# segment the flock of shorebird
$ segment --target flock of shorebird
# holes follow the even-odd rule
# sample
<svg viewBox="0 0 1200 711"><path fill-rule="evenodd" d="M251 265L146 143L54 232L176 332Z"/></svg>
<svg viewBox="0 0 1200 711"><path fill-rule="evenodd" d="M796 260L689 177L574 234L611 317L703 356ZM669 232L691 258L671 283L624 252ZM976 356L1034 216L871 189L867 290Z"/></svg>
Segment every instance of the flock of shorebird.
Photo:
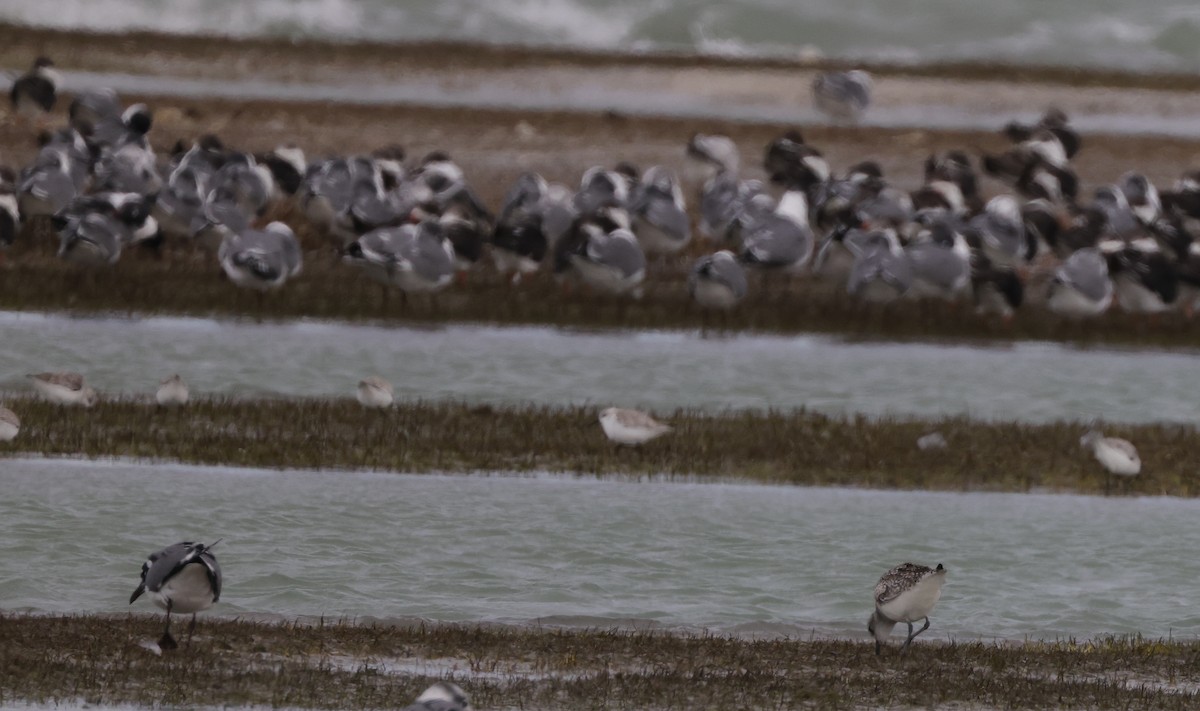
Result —
<svg viewBox="0 0 1200 711"><path fill-rule="evenodd" d="M517 177L498 213L491 213L469 184L461 167L439 150L408 166L403 148L391 145L368 154L311 160L295 145L256 154L231 149L211 134L160 157L149 145L152 114L146 105L123 106L113 90L78 92L70 103L68 126L44 134L34 162L0 180L0 246L18 239L22 222L50 218L59 232L61 258L90 266L114 264L134 244L194 245L213 252L233 284L263 292L280 287L302 270L304 254L291 226L262 217L280 200L294 200L313 227L337 243L344 261L400 294L438 292L486 255L515 282L542 269L608 294L640 294L649 258L673 259L693 241L693 224L683 185L695 187L696 233L714 249L691 264L687 288L704 309L730 310L748 295L748 270L794 275L806 272L844 280L849 296L869 303L903 298L974 299L979 311L1011 318L1036 282L1038 300L1055 313L1074 318L1096 317L1116 302L1124 312L1154 314L1177 308L1190 313L1200 294L1200 244L1193 238L1200 215L1200 171L1188 171L1171 190L1159 190L1142 174L1131 172L1083 197L1071 161L1083 143L1063 112L1052 109L1033 125L1009 124L1004 132L1013 142L1006 152L977 158L957 149L927 158L923 184L911 191L890 184L875 161L864 161L838 174L798 130L788 131L767 145L762 165L767 180L743 178L740 149L727 136L695 134L687 144L684 180L662 165L640 171L628 163L588 168L575 190L528 172ZM853 120L870 106L871 78L862 71L822 73L812 85L815 106L839 119ZM54 106L58 76L44 57L12 88L16 111L41 113ZM985 200L984 175L1005 189Z"/></svg>
<svg viewBox="0 0 1200 711"><path fill-rule="evenodd" d="M89 91L73 96L68 126L44 134L36 159L18 172L0 173L0 248L14 242L30 219L49 218L60 235L59 257L85 265L112 266L125 248L167 240L212 250L233 284L262 292L279 287L302 270L303 253L292 229L279 221L261 226L261 217L278 199L295 199L312 225L338 242L345 261L403 294L438 291L489 251L496 268L517 282L551 262L555 274L612 294L637 294L646 275L647 255L675 255L689 245L694 235L680 178L663 165L639 171L628 164L589 168L575 191L528 172L517 179L496 216L487 210L450 157L439 151L408 167L399 147L311 162L294 146L256 155L226 148L214 135L177 148L163 160L150 148L151 111L144 105L123 106L114 91ZM1044 297L1050 310L1071 317L1096 316L1116 301L1128 313L1156 313L1180 306L1189 310L1200 294L1200 245L1194 241L1192 220L1200 219L1200 172L1188 172L1171 191L1159 191L1142 175L1131 172L1082 203L1071 161L1082 142L1064 114L1053 109L1034 125L1011 124L1004 130L1014 143L1004 154L981 156L980 169L1012 190L984 200L972 158L960 150L928 157L923 185L913 192L889 184L877 163L865 161L836 176L819 151L792 130L767 145L763 164L768 180L742 179L739 148L725 135L694 135L685 149L699 207L698 235L720 248L692 264L687 288L703 308L731 309L748 294L747 268L786 273L839 274L852 298L886 302L902 297L973 298L981 310L1009 316L1022 304L1027 280L1040 269L1053 273ZM171 613L192 614L210 608L220 597L223 579L211 546L184 541L150 555L130 604L145 592L168 614L159 649L172 649ZM929 626L929 615L939 599L947 570L906 563L887 571L874 588L875 608L867 625L879 651L897 623L909 626L903 650ZM871 78L861 71L821 74L812 87L815 106L832 116L854 121L870 104ZM54 107L59 83L51 61L41 57L11 88L16 111L40 116ZM641 411L607 407L598 418L607 438L622 445L640 445L672 429ZM1129 477L1140 472L1140 459L1130 442L1090 432L1080 441L1110 473ZM91 407L98 394L75 372L30 375L36 390L52 402ZM432 687L410 709L470 709L463 690L446 682ZM374 376L359 382L357 398L366 407L390 407L395 399L391 383ZM177 374L161 382L155 400L162 406L186 404L189 388ZM0 442L16 438L21 423L13 411L0 407Z"/></svg>

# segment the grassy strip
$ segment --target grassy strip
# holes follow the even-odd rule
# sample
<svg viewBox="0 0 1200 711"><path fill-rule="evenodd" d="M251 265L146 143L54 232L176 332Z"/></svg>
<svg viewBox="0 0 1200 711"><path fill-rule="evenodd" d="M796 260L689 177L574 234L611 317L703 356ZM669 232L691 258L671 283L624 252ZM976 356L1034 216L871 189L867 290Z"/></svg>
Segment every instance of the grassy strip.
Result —
<svg viewBox="0 0 1200 711"><path fill-rule="evenodd" d="M891 652L877 659L870 644L860 641L750 641L716 637L609 631L571 631L450 625L400 626L203 621L192 646L158 657L138 646L161 633L158 617L29 617L0 615L0 702L56 700L157 705L280 705L319 708L401 708L437 678L453 678L468 691L476 708L569 709L850 708L934 707L1055 708L1191 708L1200 675L1200 644L1121 639L1017 645L974 643L918 643L907 658Z"/></svg>
<svg viewBox="0 0 1200 711"><path fill-rule="evenodd" d="M21 435L12 444L0 445L0 454L111 456L176 460L189 463L276 468L374 469L400 471L558 471L597 475L657 475L750 480L760 482L912 489L1024 492L1034 490L1097 492L1105 490L1105 473L1077 443L1084 427L1076 422L1041 425L977 422L964 418L921 420L830 416L808 412L734 412L713 416L686 409L664 414L675 432L639 448L621 448L605 440L592 407L474 406L449 402L410 402L386 411L367 411L352 400L245 400L201 399L181 410L162 410L143 402L111 399L90 410L63 408L26 398L6 402L23 420ZM1133 493L1200 496L1193 455L1200 442L1194 427L1145 425L1106 428L1106 434L1128 437L1138 446L1145 466L1142 475L1120 487ZM915 439L936 429L950 442L944 451L919 451Z"/></svg>
<svg viewBox="0 0 1200 711"><path fill-rule="evenodd" d="M238 288L224 278L214 256L180 251L168 252L158 257L134 249L112 269L86 271L53 258L56 239L46 222L29 226L0 271L0 310L63 311L79 314L119 313L242 316L274 320L304 317L390 323L432 323L463 322L624 329L706 329L737 332L822 333L877 339L1053 340L1077 343L1189 348L1200 347L1200 329L1178 312L1153 320L1114 312L1085 323L1068 322L1035 305L1025 309L1010 323L980 316L967 304L952 306L939 302L909 302L883 306L855 303L845 292L842 280L752 275L752 295L731 314L710 314L695 308L686 289L687 261L651 265L642 299L621 298L566 289L544 273L516 287L485 265L477 265L463 282L431 298L423 295L405 301L399 291L384 289L338 259L333 248L312 232L291 205L282 205L275 216L292 222L307 247L304 273L260 302L254 292Z"/></svg>

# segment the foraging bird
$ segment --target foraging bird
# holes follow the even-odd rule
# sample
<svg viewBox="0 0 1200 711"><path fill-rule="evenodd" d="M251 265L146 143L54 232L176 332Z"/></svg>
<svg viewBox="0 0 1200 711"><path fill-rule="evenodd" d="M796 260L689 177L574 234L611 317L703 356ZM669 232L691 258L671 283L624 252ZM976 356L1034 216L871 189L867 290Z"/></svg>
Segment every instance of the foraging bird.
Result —
<svg viewBox="0 0 1200 711"><path fill-rule="evenodd" d="M379 376L369 376L358 383L356 397L359 403L368 408L386 408L392 405L394 401L394 393L392 384L387 380Z"/></svg>
<svg viewBox="0 0 1200 711"><path fill-rule="evenodd" d="M453 683L444 681L439 681L428 688L418 697L414 703L405 707L400 711L473 711L468 696L460 687Z"/></svg>
<svg viewBox="0 0 1200 711"><path fill-rule="evenodd" d="M80 405L84 407L91 407L98 401L97 392L85 383L84 376L73 372L45 372L27 375L34 387L43 398L52 403L66 405Z"/></svg>
<svg viewBox="0 0 1200 711"><path fill-rule="evenodd" d="M0 405L0 442L10 442L16 437L19 432L20 426L20 419L13 411Z"/></svg>
<svg viewBox="0 0 1200 711"><path fill-rule="evenodd" d="M701 257L694 263L688 279L689 292L693 298L702 308L727 310L732 308L745 297L747 290L746 272L731 251L723 250L714 254Z"/></svg>
<svg viewBox="0 0 1200 711"><path fill-rule="evenodd" d="M639 445L672 431L671 426L659 422L646 413L632 409L609 407L600 412L599 420L605 434L611 441L624 445Z"/></svg>
<svg viewBox="0 0 1200 711"><path fill-rule="evenodd" d="M875 610L868 622L868 632L874 637L876 654L881 654L882 645L897 623L907 623L908 635L900 651L906 652L914 638L930 627L929 615L940 598L947 570L940 563L934 568L912 563L903 563L886 572L874 588ZM924 625L914 633L913 622L924 619Z"/></svg>
<svg viewBox="0 0 1200 711"><path fill-rule="evenodd" d="M812 92L815 105L817 109L833 119L854 121L858 120L868 107L870 103L873 83L870 74L861 70L823 72L816 76L812 84Z"/></svg>
<svg viewBox="0 0 1200 711"><path fill-rule="evenodd" d="M218 541L208 546L200 543L183 542L172 545L150 555L141 570L141 581L129 599L130 605L147 591L156 605L166 610L166 623L163 634L158 643L162 650L176 649L178 645L169 632L172 612L192 615L189 631L189 644L196 625L196 613L208 609L219 600L222 586L221 570L211 549Z"/></svg>
<svg viewBox="0 0 1200 711"><path fill-rule="evenodd" d="M189 399L189 389L186 383L179 374L174 374L161 381L156 393L156 402L161 406L167 407L185 405Z"/></svg>
<svg viewBox="0 0 1200 711"><path fill-rule="evenodd" d="M61 77L54 67L53 61L44 56L40 56L34 62L30 70L14 81L10 91L10 98L13 109L24 116L38 118L53 109L56 102L58 89L61 84Z"/></svg>
<svg viewBox="0 0 1200 711"><path fill-rule="evenodd" d="M1090 450L1109 475L1106 480L1105 492L1108 493L1112 475L1122 476L1127 479L1139 475L1141 468L1141 462L1137 451L1132 443L1124 439L1112 437L1104 437L1100 431L1091 429L1080 438L1080 446L1086 450Z"/></svg>

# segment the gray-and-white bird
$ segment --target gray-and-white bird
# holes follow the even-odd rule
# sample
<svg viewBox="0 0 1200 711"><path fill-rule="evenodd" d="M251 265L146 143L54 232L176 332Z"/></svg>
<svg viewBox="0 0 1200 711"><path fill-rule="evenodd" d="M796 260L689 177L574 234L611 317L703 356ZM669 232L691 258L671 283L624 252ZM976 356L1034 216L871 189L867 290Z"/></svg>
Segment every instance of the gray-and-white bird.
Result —
<svg viewBox="0 0 1200 711"><path fill-rule="evenodd" d="M739 229L743 244L741 256L742 261L755 267L795 272L801 270L809 261L813 253L814 237L808 222L808 201L801 190L787 190L777 204L772 207L769 195L757 195L748 202L739 219Z"/></svg>
<svg viewBox="0 0 1200 711"><path fill-rule="evenodd" d="M455 254L452 244L444 237L441 225L434 220L426 220L417 225L408 224L393 228L383 228L369 232L350 244L344 252L343 261L364 269L369 277L381 284L398 287L404 295L411 293L432 293L443 289L452 282L456 269Z"/></svg>
<svg viewBox="0 0 1200 711"><path fill-rule="evenodd" d="M302 255L299 243L291 229L283 222L272 222L263 230L248 229L240 232L228 234L221 243L218 256L222 269L234 284L262 292L280 287L289 279L299 274L302 268Z"/></svg>
<svg viewBox="0 0 1200 711"><path fill-rule="evenodd" d="M959 298L970 287L970 249L963 235L949 219L934 218L927 227L921 228L905 250L911 268L913 281L910 293L916 296L929 296L952 300Z"/></svg>
<svg viewBox="0 0 1200 711"><path fill-rule="evenodd" d="M913 276L911 263L893 230L885 229L866 233L852 232L842 239L846 246L856 256L847 281L847 290L851 297L870 303L889 303L906 294L912 286Z"/></svg>
<svg viewBox="0 0 1200 711"><path fill-rule="evenodd" d="M672 431L670 426L660 422L644 412L632 409L610 407L601 411L599 419L604 433L611 441L624 445L639 445Z"/></svg>
<svg viewBox="0 0 1200 711"><path fill-rule="evenodd" d="M1135 446L1127 440L1113 437L1105 437L1100 431L1093 429L1086 432L1080 439L1081 447L1091 452L1109 476L1106 480L1105 490L1108 494L1112 474L1127 480L1139 474L1141 470L1141 461Z"/></svg>
<svg viewBox="0 0 1200 711"><path fill-rule="evenodd" d="M625 211L615 208L603 208L592 216L580 218L569 233L557 246L555 256L555 270L558 275L572 274L589 286L611 294L640 293L640 286L645 277L646 259L640 244L629 228L629 220Z"/></svg>
<svg viewBox="0 0 1200 711"><path fill-rule="evenodd" d="M473 711L467 694L457 685L447 681L439 681L428 688L419 696L413 704L404 707L401 711Z"/></svg>
<svg viewBox="0 0 1200 711"><path fill-rule="evenodd" d="M178 543L151 554L141 568L141 580L129 599L130 605L144 593L148 593L155 604L167 611L163 637L157 642L162 650L176 649L178 645L170 633L171 613L192 614L189 630L189 643L195 628L197 612L208 609L219 600L222 588L222 576L220 567L211 549L219 541L207 546L201 543L185 542Z"/></svg>
<svg viewBox="0 0 1200 711"><path fill-rule="evenodd" d="M1012 266L1022 261L1027 250L1024 222L1020 204L1012 195L999 195L988 201L984 212L976 216L970 221L970 225L978 235L983 252L993 263L1002 266Z"/></svg>
<svg viewBox="0 0 1200 711"><path fill-rule="evenodd" d="M70 216L62 219L56 217L56 222L63 222L59 227L60 245L57 254L59 258L85 266L96 267L113 265L119 260L123 245L128 241L130 234L127 228L114 217L102 212L90 212L86 214Z"/></svg>
<svg viewBox="0 0 1200 711"><path fill-rule="evenodd" d="M901 650L906 651L917 636L930 627L929 615L940 598L947 572L941 563L934 568L912 563L904 563L887 571L878 582L874 590L875 609L868 623L868 632L875 638L876 655L881 653L883 643L891 633L896 624L903 623L908 625L908 634ZM924 618L924 625L914 632L913 623Z"/></svg>
<svg viewBox="0 0 1200 711"><path fill-rule="evenodd" d="M728 310L734 307L747 295L747 280L745 270L731 251L723 250L713 254L701 257L694 264L689 275L688 283L689 291L694 300L703 308L709 309Z"/></svg>
<svg viewBox="0 0 1200 711"><path fill-rule="evenodd" d="M681 188L673 171L663 166L653 166L644 173L642 180L635 189L630 202L629 211L633 219L633 231L647 254L673 254L684 248L691 241L691 229Z"/></svg>
<svg viewBox="0 0 1200 711"><path fill-rule="evenodd" d="M85 407L92 407L98 400L98 396L95 390L86 384L84 377L80 373L68 372L45 372L27 375L35 389L44 399L51 403L65 405L79 405Z"/></svg>
<svg viewBox="0 0 1200 711"><path fill-rule="evenodd" d="M1106 260L1097 248L1084 248L1072 253L1057 270L1051 283L1047 302L1048 308L1056 314L1073 318L1082 318L1096 316L1106 311L1111 304L1114 296L1114 286L1110 277Z"/></svg>
<svg viewBox="0 0 1200 711"><path fill-rule="evenodd" d="M19 417L10 409L0 406L0 442L11 442L19 433L21 423Z"/></svg>
<svg viewBox="0 0 1200 711"><path fill-rule="evenodd" d="M816 76L812 84L812 94L816 108L826 115L837 120L857 121L869 106L873 84L871 76L867 72L859 70L824 72Z"/></svg>
<svg viewBox="0 0 1200 711"><path fill-rule="evenodd" d="M176 407L186 405L189 399L189 389L187 384L179 374L174 374L160 381L156 394L156 401L158 405L165 407Z"/></svg>
<svg viewBox="0 0 1200 711"><path fill-rule="evenodd" d="M393 385L387 380L379 376L369 376L359 382L356 391L356 397L359 403L368 408L377 409L390 407L394 401L394 392Z"/></svg>

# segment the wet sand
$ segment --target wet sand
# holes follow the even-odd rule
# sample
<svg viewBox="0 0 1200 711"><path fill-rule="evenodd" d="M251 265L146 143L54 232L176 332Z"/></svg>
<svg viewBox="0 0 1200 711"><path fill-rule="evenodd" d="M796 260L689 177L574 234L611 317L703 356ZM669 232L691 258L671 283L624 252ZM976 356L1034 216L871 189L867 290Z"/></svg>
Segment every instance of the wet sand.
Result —
<svg viewBox="0 0 1200 711"><path fill-rule="evenodd" d="M878 658L868 640L756 639L640 631L561 631L551 626L534 628L315 620L270 623L202 617L191 645L158 656L154 651L162 629L160 616L0 617L0 698L77 708L95 704L135 704L147 706L256 706L353 709L406 707L427 685L447 678L462 686L478 709L708 709L809 708L832 709L917 708L953 710L1003 708L1192 709L1199 682L1195 667L1196 643L1116 638L1017 644L932 640L933 628L902 657L895 642Z"/></svg>

